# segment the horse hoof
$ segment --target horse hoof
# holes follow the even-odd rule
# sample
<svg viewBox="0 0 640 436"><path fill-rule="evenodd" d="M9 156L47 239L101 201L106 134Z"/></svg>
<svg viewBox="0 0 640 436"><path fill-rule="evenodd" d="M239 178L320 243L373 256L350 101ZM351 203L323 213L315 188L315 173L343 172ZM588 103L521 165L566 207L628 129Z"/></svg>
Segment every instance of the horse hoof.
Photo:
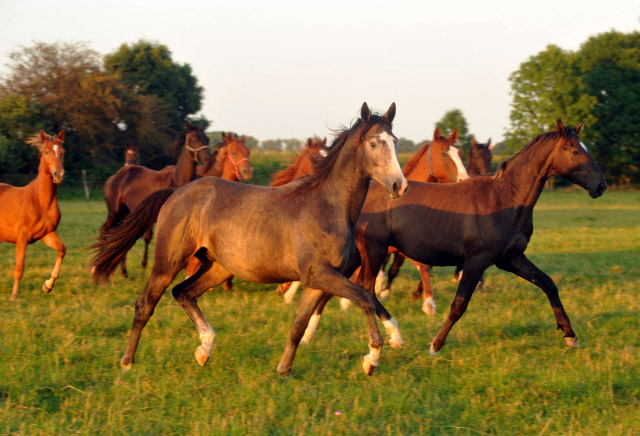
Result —
<svg viewBox="0 0 640 436"><path fill-rule="evenodd" d="M362 362L364 372L369 376L371 376L375 373L376 366L369 362L366 357L363 360L363 364Z"/></svg>
<svg viewBox="0 0 640 436"><path fill-rule="evenodd" d="M389 344L391 348L403 348L403 342L395 342L389 341Z"/></svg>
<svg viewBox="0 0 640 436"><path fill-rule="evenodd" d="M16 301L18 297L18 295L16 294L11 294L10 299L10 301Z"/></svg>
<svg viewBox="0 0 640 436"><path fill-rule="evenodd" d="M422 306L422 310L425 314L430 315L435 315L436 313L436 305L432 297L428 297L428 298L424 300Z"/></svg>
<svg viewBox="0 0 640 436"><path fill-rule="evenodd" d="M283 377L287 377L290 376L291 370L291 368L278 365L277 369L277 373L281 376Z"/></svg>
<svg viewBox="0 0 640 436"><path fill-rule="evenodd" d="M434 357L439 355L439 351L435 350L434 346L432 343L430 346L429 355Z"/></svg>
<svg viewBox="0 0 640 436"><path fill-rule="evenodd" d="M575 349L579 349L579 345L576 337L564 337L563 339L563 343L567 346Z"/></svg>
<svg viewBox="0 0 640 436"><path fill-rule="evenodd" d="M195 354L195 358L198 363L201 367L204 367L209 358L209 355L203 350L201 346L200 346L196 349Z"/></svg>
<svg viewBox="0 0 640 436"><path fill-rule="evenodd" d="M42 291L45 293L50 293L53 287L49 288L45 282L42 286Z"/></svg>
<svg viewBox="0 0 640 436"><path fill-rule="evenodd" d="M390 290L388 289L386 289L381 292L380 292L379 296L379 300L382 301L383 301L387 300L390 294Z"/></svg>
<svg viewBox="0 0 640 436"><path fill-rule="evenodd" d="M124 360L125 359L121 360L121 366L123 373L124 373L128 371L132 368L132 362L126 363L125 364Z"/></svg>

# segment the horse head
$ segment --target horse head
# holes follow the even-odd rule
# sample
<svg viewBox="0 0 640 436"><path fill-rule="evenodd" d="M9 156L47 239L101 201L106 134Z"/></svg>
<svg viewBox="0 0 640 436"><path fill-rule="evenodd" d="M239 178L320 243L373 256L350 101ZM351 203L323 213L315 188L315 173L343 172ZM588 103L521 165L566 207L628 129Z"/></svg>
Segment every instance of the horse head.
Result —
<svg viewBox="0 0 640 436"><path fill-rule="evenodd" d="M195 126L187 122L184 127L187 131L184 142L184 149L188 151L195 162L199 162L208 167L211 156L209 149L209 139L204 132L204 128L202 122L199 126Z"/></svg>
<svg viewBox="0 0 640 436"><path fill-rule="evenodd" d="M392 198L399 198L405 194L408 184L397 160L397 147L398 139L392 132L392 122L395 116L396 108L395 103L392 103L387 112L383 116L373 115L365 101L361 108L361 120L363 127L358 145L358 157L361 167L375 180L384 186Z"/></svg>
<svg viewBox="0 0 640 436"><path fill-rule="evenodd" d="M139 164L138 147L135 145L127 145L129 144L125 145L125 161L124 166L135 165Z"/></svg>
<svg viewBox="0 0 640 436"><path fill-rule="evenodd" d="M220 177L230 180L250 180L254 172L249 159L250 155L250 151L245 143L246 139L244 135L238 138L234 133L223 134L223 143L219 146L218 157L222 162L222 173Z"/></svg>
<svg viewBox="0 0 640 436"><path fill-rule="evenodd" d="M560 118L556 124L556 132L559 137L555 149L550 157L551 165L549 176L558 175L566 178L587 190L592 198L596 198L602 195L607 187L603 174L599 168L595 163L590 153L584 143L579 139L579 134L584 125L584 121L575 127L565 126Z"/></svg>
<svg viewBox="0 0 640 436"><path fill-rule="evenodd" d="M488 174L491 172L491 164L492 154L490 149L491 139L490 137L485 144L477 143L475 136L471 141L471 149L470 149L467 163L468 171L471 176L475 176L479 175Z"/></svg>
<svg viewBox="0 0 640 436"><path fill-rule="evenodd" d="M29 140L28 143L37 148L40 156L40 161L39 172L44 171L51 175L52 180L56 185L63 180L65 172L63 167L64 155L65 150L62 145L64 140L64 133L61 129L56 137L47 134L41 129L40 133Z"/></svg>
<svg viewBox="0 0 640 436"><path fill-rule="evenodd" d="M449 137L441 136L439 127L435 127L433 140L429 145L427 151L427 156L429 171L429 178L441 183L453 183L469 178L468 173L461 160L458 147L456 145L458 138L457 128L454 128Z"/></svg>

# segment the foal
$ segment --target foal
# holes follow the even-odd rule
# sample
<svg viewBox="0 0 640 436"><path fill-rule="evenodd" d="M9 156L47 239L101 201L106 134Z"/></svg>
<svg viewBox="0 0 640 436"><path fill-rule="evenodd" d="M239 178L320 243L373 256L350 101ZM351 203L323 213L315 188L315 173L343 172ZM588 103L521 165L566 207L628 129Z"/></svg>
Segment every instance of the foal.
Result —
<svg viewBox="0 0 640 436"><path fill-rule="evenodd" d="M196 303L200 295L234 275L247 280L263 283L276 283L298 280L305 286L286 347L277 369L279 374L289 374L298 345L313 311L325 292L352 300L366 314L370 353L363 359L363 368L370 376L377 366L383 341L375 321L376 300L364 290L347 279L342 273L355 259L355 225L372 178L384 186L391 197L401 197L405 193L407 182L400 169L395 148L397 141L390 128L395 114L395 104L382 116L372 114L365 102L361 109L361 118L350 128L339 134L326 157L316 163L314 175L279 187L264 187L235 183L214 177L201 178L179 189L159 191L147 197L105 241L95 244L100 251L94 260L96 279L105 280L117 266L121 252L130 246L157 214L157 239L154 265L147 286L138 300L129 342L121 361L123 368L128 369L132 364L140 335L161 296L191 255L195 255L202 263L198 272L173 288L173 294L196 325L202 342L194 354L198 363L204 366L212 351L215 332ZM398 329L394 320L391 328Z"/></svg>
<svg viewBox="0 0 640 436"><path fill-rule="evenodd" d="M61 216L57 199L58 184L62 181L64 174L63 162L64 158L64 149L62 145L64 138L64 134L61 130L56 137L48 135L41 130L39 134L32 137L27 142L38 149L40 158L37 178L24 187L14 187L7 184L0 183L0 242L8 242L16 244L16 264L14 272L14 283L11 295L11 300L17 300L19 284L23 275L26 246L40 240L46 245L57 250L58 255L50 278L43 283L42 290L46 293L51 291L59 274L61 264L66 252L66 247L59 238L56 232Z"/></svg>

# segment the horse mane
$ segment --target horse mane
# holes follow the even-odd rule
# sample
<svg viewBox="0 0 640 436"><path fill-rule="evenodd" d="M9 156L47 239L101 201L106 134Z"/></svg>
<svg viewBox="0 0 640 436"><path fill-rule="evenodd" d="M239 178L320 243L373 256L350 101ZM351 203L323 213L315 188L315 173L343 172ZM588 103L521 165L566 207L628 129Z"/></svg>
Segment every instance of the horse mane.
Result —
<svg viewBox="0 0 640 436"><path fill-rule="evenodd" d="M31 146L38 149L43 145L43 142L41 137L39 133L33 135L28 138L27 138L25 142ZM50 141L56 138L53 136L45 133L46 139Z"/></svg>
<svg viewBox="0 0 640 436"><path fill-rule="evenodd" d="M303 150L298 153L294 159L293 163L288 167L273 174L270 186L280 186L293 180L293 178L304 159L309 155L312 155L310 159L313 159L313 153L327 147L322 146L322 140L316 136L315 138L310 138L310 145L305 146Z"/></svg>
<svg viewBox="0 0 640 436"><path fill-rule="evenodd" d="M514 165L513 161L517 162L520 155L527 155L532 149L540 147L554 139L560 134L556 131L549 131L537 135L536 137L531 140L519 151L509 159L500 163L498 170L494 176L494 179L498 179L502 177L507 168ZM565 131L568 134L573 130L567 127Z"/></svg>
<svg viewBox="0 0 640 436"><path fill-rule="evenodd" d="M431 142L422 146L410 159L404 166L402 169L403 173L405 176L411 172L417 165L424 155L428 150Z"/></svg>

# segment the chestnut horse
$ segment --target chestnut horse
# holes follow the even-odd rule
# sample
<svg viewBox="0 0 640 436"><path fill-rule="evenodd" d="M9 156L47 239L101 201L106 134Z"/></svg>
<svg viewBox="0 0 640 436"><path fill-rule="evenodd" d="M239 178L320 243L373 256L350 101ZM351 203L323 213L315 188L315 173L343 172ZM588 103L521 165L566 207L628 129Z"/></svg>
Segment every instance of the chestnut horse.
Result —
<svg viewBox="0 0 640 436"><path fill-rule="evenodd" d="M384 186L390 196L395 198L404 195L407 184L397 160L395 148L397 141L390 128L395 114L395 103L383 116L372 114L365 102L361 109L361 119L338 135L325 158L314 163L314 175L277 187L264 187L234 183L215 177L201 178L181 188L159 191L147 197L132 214L103 241L94 245L100 250L94 261L97 279L106 280L118 265L121 253L134 243L157 213L157 237L154 266L146 288L138 300L131 335L121 362L124 369L130 369L142 330L164 292L190 256L195 255L203 264L195 274L173 288L173 294L193 321L199 333L202 344L196 349L195 358L203 366L211 354L215 332L196 303L200 295L233 275L255 282L274 283L298 280L305 286L285 350L276 371L282 375L289 375L297 347L314 309L325 293L352 299L366 314L370 352L363 360L363 368L370 376L378 365L383 340L375 319L375 298L341 274L350 262L357 261L355 246L355 225L372 178ZM397 331L397 323L391 318L384 326Z"/></svg>
<svg viewBox="0 0 640 436"><path fill-rule="evenodd" d="M293 163L288 167L273 174L270 186L280 186L301 177L313 174L313 159L317 160L327 155L329 149L326 147L327 138L321 139L317 137L313 138L308 138L304 148L295 158Z"/></svg>
<svg viewBox="0 0 640 436"><path fill-rule="evenodd" d="M139 163L138 147L135 145L125 145L125 161L124 166L134 165L138 165Z"/></svg>
<svg viewBox="0 0 640 436"><path fill-rule="evenodd" d="M576 127L567 127L558 119L555 131L540 134L511 159L503 162L495 175L477 176L456 184L428 184L410 181L407 195L396 202L387 202L382 188L372 183L369 198L377 200L367 213L362 213L357 225L357 243L363 265L357 282L372 293L377 272L391 244L411 258L431 265L444 266L463 265L464 271L447 319L431 343L431 353L436 353L442 347L449 332L465 311L478 282L487 268L492 265L515 274L541 288L548 298L556 319L557 327L564 332L563 343L570 347L578 348L577 339L559 297L557 288L552 279L531 262L524 254L533 231L533 210L547 179L556 175L564 177L587 190L592 198L600 197L606 189L606 183L603 175L578 135L585 121ZM316 310L322 311L322 302Z"/></svg>
<svg viewBox="0 0 640 436"><path fill-rule="evenodd" d="M58 184L62 181L64 174L63 162L64 156L63 139L65 134L61 130L56 137L45 134L41 129L39 134L32 137L26 142L38 149L40 160L37 177L25 187L16 187L0 182L0 242L7 242L16 244L16 262L11 300L17 300L19 284L24 272L24 263L27 245L40 240L46 245L57 250L58 255L50 277L43 283L42 290L46 293L51 291L58 276L62 261L66 253L66 247L59 238L56 232L61 216L57 199Z"/></svg>
<svg viewBox="0 0 640 436"><path fill-rule="evenodd" d="M208 148L209 140L202 130L202 126L198 127L186 123L185 128L188 132L175 141L174 146L176 150L182 146L182 151L175 166L168 166L159 171L152 170L138 165L129 165L122 168L107 180L104 187L104 195L108 211L107 219L100 229L99 240L104 240L106 233L113 227L117 226L142 199L148 194L159 189L170 187L179 187L195 179L197 162L202 162L204 166L209 166L211 156ZM152 237L152 225L145 234L145 248L142 263L143 268L147 265L148 246ZM127 276L126 265L126 257L123 257L121 267L122 276Z"/></svg>
<svg viewBox="0 0 640 436"><path fill-rule="evenodd" d="M243 180L247 181L251 179L253 174L253 169L249 160L250 154L250 150L245 144L245 135L239 138L232 133L226 134L222 133L222 141L214 147L213 164L208 166L200 166L195 169L198 176L217 176L232 181L236 181Z"/></svg>

